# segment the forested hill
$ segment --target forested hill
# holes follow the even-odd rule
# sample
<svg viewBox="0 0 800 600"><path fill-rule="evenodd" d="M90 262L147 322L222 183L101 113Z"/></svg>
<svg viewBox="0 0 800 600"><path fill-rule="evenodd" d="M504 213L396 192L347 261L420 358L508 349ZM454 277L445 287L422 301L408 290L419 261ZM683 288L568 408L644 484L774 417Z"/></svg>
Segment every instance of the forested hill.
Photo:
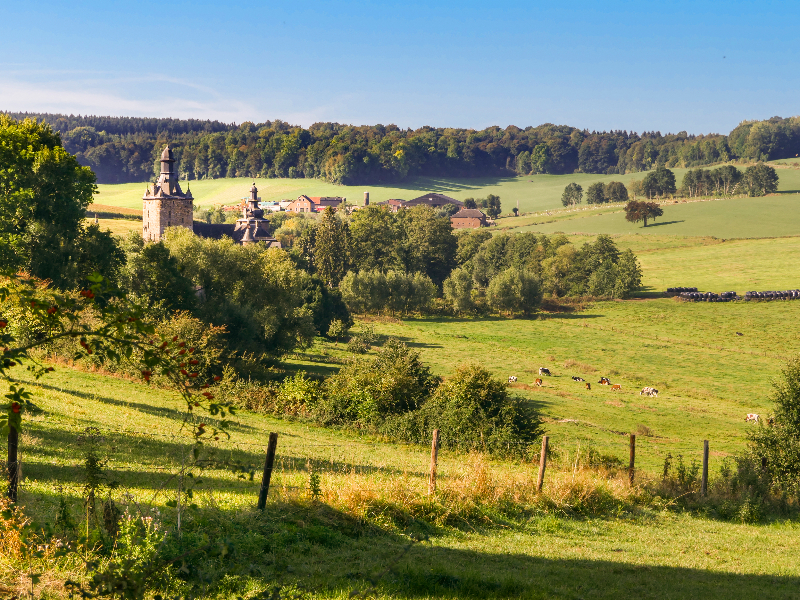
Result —
<svg viewBox="0 0 800 600"><path fill-rule="evenodd" d="M647 170L660 163L673 167L693 167L734 159L767 160L794 157L800 153L800 117L743 122L728 134L693 135L618 131L600 132L581 130L568 126L547 124L534 127L491 127L481 130L424 127L404 130L393 125L355 126L332 123L316 123L307 129L278 121L235 125L212 121L122 117L103 117L29 113L7 113L17 119L30 117L45 121L59 132L67 150L77 155L79 162L94 169L100 183L141 182L151 180L157 172L157 160L166 141L172 144L181 178L195 179L242 176L317 178L340 184L362 184L399 181L413 174L452 177L542 173L626 173Z"/></svg>

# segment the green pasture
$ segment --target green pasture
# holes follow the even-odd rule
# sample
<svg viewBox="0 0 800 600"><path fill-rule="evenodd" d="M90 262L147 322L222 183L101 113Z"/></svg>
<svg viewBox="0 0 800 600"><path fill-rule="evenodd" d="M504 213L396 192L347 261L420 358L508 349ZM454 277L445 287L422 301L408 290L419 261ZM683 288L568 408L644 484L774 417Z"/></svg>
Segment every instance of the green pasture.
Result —
<svg viewBox="0 0 800 600"><path fill-rule="evenodd" d="M681 202L663 205L664 215L644 227L642 223L631 223L625 220L623 208L568 213L555 220L538 217L538 224L518 227L514 231L534 231L543 233L630 234L697 236L712 236L726 238L750 238L800 235L800 194L782 194L760 198L736 198L695 202ZM501 220L504 226L508 226L511 218Z"/></svg>
<svg viewBox="0 0 800 600"><path fill-rule="evenodd" d="M446 377L459 362L478 361L500 377L516 374L519 382L511 389L540 408L555 451L568 452L590 445L625 460L629 432L638 430L637 455L640 477L657 476L667 452L699 460L703 439L710 439L712 478L725 457L744 448L745 412L768 413L770 384L786 358L800 351L800 340L787 324L800 317L800 303L688 304L665 300L596 303L577 313L546 314L537 319L375 319L370 324L378 333L402 339L419 351L435 372ZM797 524L742 525L665 512L649 511L607 519L574 519L545 515L516 523L506 522L429 531L429 540L413 546L389 575L378 580L375 596L382 598L614 598L633 591L638 598L787 598L800 590L800 544ZM322 489L332 492L362 477L365 485L404 486L411 494L425 494L430 448L386 443L374 439L241 411L233 421L230 440L210 441L222 457L261 468L268 431L279 431L278 456L265 516L252 513L259 485L220 468L205 471L194 501L221 518L251 529L252 544L259 544L257 531L273 522L281 526L282 553L264 552L261 572L284 573L283 582L299 581L323 598L345 598L403 553L409 539L395 528L358 527L351 516L323 505L291 504L307 496L309 467L321 475ZM20 500L35 518L51 521L58 506L58 485L78 513L81 509L81 435L87 427L99 427L110 478L119 483L123 506L172 519L174 510L165 505L173 496L181 459L191 451L192 437L181 426L180 402L173 394L136 382L60 367L41 381L31 382L23 371L14 374L29 385L42 412L27 418L20 444L23 471ZM343 345L318 340L311 349L294 357L288 366L327 374L347 354ZM439 478L444 482L463 473L465 456L449 452L440 453ZM535 464L491 462L495 470L534 478ZM541 365L554 372L541 389L530 387ZM623 386L616 392L595 383L602 374ZM638 396L642 384L660 388L658 399ZM577 374L593 384L590 392L570 377ZM381 523L380 510L369 516L370 522Z"/></svg>
<svg viewBox="0 0 800 600"><path fill-rule="evenodd" d="M702 291L735 291L741 294L750 290L760 291L794 289L800 288L800 272L795 266L800 260L800 237L765 238L761 239L725 239L721 238L638 234L611 236L620 249L632 249L640 262L643 272L643 287L641 296L650 297L671 287L697 287ZM568 235L569 239L578 246L596 239L596 235Z"/></svg>
<svg viewBox="0 0 800 600"><path fill-rule="evenodd" d="M708 440L719 457L743 450L745 442L745 413L769 413L771 384L785 361L800 352L800 340L790 324L800 316L800 303L685 303L670 299L620 302L598 302L577 313L549 313L535 319L417 319L397 321L384 320L373 322L376 332L401 339L419 351L435 372L445 377L459 362L478 362L502 378L515 374L519 381L511 387L541 410L555 444L573 448L578 442L595 445L604 452L623 457L627 451L627 434L644 425L654 435L641 437L637 458L645 469L658 472L667 453L699 458L704 438ZM313 370L326 349L317 349L298 362ZM548 367L554 376L544 378L544 387L533 387L539 367ZM623 386L620 392L596 384L602 375ZM639 396L639 390L646 385L660 389L658 399ZM590 391L570 377L581 376L593 385Z"/></svg>

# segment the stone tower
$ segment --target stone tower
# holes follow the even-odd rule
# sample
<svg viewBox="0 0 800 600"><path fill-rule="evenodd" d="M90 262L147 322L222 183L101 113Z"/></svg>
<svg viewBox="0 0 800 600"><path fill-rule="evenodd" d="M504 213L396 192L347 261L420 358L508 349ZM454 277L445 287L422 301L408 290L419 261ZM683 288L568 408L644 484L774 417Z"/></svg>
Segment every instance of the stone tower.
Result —
<svg viewBox="0 0 800 600"><path fill-rule="evenodd" d="M161 156L161 172L158 180L154 182L152 191L148 188L146 193L143 197L143 239L147 241L158 242L168 227L185 227L193 231L193 198L189 189L184 194L180 187L177 175L174 170L175 159L169 144L164 149Z"/></svg>
<svg viewBox="0 0 800 600"><path fill-rule="evenodd" d="M269 221L263 218L264 212L260 207L260 199L254 182L250 191L250 197L247 201L243 209L242 217L237 220L232 237L243 245L253 244L259 242L266 242L269 247L281 247L280 243L270 235Z"/></svg>

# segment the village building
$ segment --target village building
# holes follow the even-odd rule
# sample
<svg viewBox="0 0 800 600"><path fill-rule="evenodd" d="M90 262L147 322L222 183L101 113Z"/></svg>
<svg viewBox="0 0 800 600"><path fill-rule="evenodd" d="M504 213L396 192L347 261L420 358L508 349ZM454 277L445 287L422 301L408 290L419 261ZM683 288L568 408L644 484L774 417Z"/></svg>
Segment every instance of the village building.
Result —
<svg viewBox="0 0 800 600"><path fill-rule="evenodd" d="M290 212L307 213L322 212L325 208L330 207L338 208L347 199L342 197L310 197L306 195L302 195L290 203L286 206L285 210Z"/></svg>
<svg viewBox="0 0 800 600"><path fill-rule="evenodd" d="M383 206L395 214L401 209L410 208L421 205L427 205L434 209L439 209L447 205L454 205L463 209L463 202L442 194L436 193L429 193L408 201L400 199L392 199L382 202L376 202L374 205Z"/></svg>
<svg viewBox="0 0 800 600"><path fill-rule="evenodd" d="M263 218L264 211L260 207L255 182L251 188L250 195L242 209L242 217L237 220L235 224L209 224L193 220L193 197L188 185L186 193L182 192L174 167L175 159L171 149L168 144L161 154L161 173L152 190L148 187L143 199L143 240L151 242L159 242L168 227L184 227L201 237L219 239L226 236L241 244L263 243L271 247L281 247L280 242L270 235L269 221Z"/></svg>
<svg viewBox="0 0 800 600"><path fill-rule="evenodd" d="M481 211L477 209L468 209L462 208L462 209L450 217L451 223L453 228L456 229L476 228L485 227L489 225L486 215Z"/></svg>

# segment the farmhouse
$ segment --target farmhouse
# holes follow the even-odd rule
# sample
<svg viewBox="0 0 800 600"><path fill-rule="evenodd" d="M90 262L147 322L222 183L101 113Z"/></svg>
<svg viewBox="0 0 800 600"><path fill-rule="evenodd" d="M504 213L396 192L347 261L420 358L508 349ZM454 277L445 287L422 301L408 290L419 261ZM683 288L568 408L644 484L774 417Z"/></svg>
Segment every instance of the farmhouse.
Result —
<svg viewBox="0 0 800 600"><path fill-rule="evenodd" d="M437 209L447 205L455 205L459 207L463 207L463 202L439 193L429 193L411 200L391 199L384 202L378 202L374 204L385 206L392 212L396 213L402 208L412 208L419 205L426 205L432 208Z"/></svg>
<svg viewBox="0 0 800 600"><path fill-rule="evenodd" d="M296 200L289 203L285 208L286 211L295 212L307 212L305 213L321 212L329 206L337 208L347 199L342 197L310 197L306 195L301 195Z"/></svg>
<svg viewBox="0 0 800 600"><path fill-rule="evenodd" d="M217 239L227 236L244 245L261 242L271 247L280 247L280 243L270 235L269 221L263 218L264 211L259 207L258 191L254 183L242 210L242 217L234 224L209 224L193 221L193 199L187 183L187 191L183 194L174 168L175 158L168 144L161 154L161 172L151 191L149 186L143 198L143 240L155 242L160 241L168 227L185 227L199 236Z"/></svg>
<svg viewBox="0 0 800 600"><path fill-rule="evenodd" d="M453 228L463 229L466 228L477 228L489 226L486 215L481 211L477 209L468 209L462 208L460 211L451 216L451 223Z"/></svg>

